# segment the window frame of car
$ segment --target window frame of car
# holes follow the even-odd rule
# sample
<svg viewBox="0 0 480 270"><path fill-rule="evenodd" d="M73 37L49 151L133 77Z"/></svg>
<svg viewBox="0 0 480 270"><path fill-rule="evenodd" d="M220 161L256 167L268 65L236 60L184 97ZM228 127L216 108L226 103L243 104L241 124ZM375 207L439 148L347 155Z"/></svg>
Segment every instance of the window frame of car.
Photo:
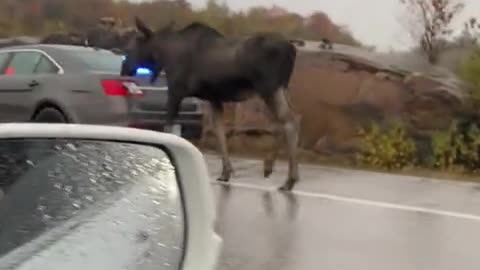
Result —
<svg viewBox="0 0 480 270"><path fill-rule="evenodd" d="M0 50L0 54L5 53L10 54L8 57L6 62L0 65L0 76L4 76L8 75L4 73L7 66L11 63L12 59L14 59L16 53L27 52L33 52L41 54L40 58L35 65L33 73L28 75L37 75L44 74L46 73L36 73L36 70L42 58L43 57L56 67L57 71L58 72L48 73L47 74L54 74L58 75L60 74L64 74L64 70L63 68L53 57L43 50L39 49L31 48L26 48L24 49L4 49ZM13 74L11 75L15 75L17 74Z"/></svg>
<svg viewBox="0 0 480 270"><path fill-rule="evenodd" d="M0 55L4 55L3 54L7 55L5 60L4 62L0 62L0 75L5 75L3 74L5 70L12 58L12 53L9 51L0 51Z"/></svg>

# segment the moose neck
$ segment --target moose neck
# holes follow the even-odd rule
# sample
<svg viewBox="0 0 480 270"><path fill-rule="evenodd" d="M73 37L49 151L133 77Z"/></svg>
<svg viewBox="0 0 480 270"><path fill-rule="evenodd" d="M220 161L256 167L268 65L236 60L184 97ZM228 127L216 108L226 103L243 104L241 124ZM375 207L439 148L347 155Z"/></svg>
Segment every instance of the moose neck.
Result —
<svg viewBox="0 0 480 270"><path fill-rule="evenodd" d="M176 65L176 62L185 54L186 50L185 42L183 42L181 38L176 35L174 36L172 35L162 39L157 42L153 49L154 50L155 60L162 65L166 72Z"/></svg>

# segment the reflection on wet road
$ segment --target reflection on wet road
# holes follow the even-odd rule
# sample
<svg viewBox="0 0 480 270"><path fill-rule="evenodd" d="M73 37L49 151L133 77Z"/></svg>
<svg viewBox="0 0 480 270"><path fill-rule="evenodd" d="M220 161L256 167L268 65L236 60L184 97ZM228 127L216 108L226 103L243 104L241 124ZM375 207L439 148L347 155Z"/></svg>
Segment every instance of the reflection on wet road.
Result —
<svg viewBox="0 0 480 270"><path fill-rule="evenodd" d="M346 269L367 270L399 270L414 269L424 270L477 269L480 264L478 253L480 249L480 210L478 185L469 183L458 183L409 178L401 179L397 176L388 176L379 174L313 167L304 168L304 177L295 194L278 193L274 188L282 181L282 169L270 180L264 180L261 176L260 162L235 160L235 168L244 167L230 185L212 184L217 203L218 219L217 228L224 240L224 248L218 270L298 270ZM207 157L212 176L216 176L220 167L217 158ZM441 193L426 198L432 190ZM396 194L389 198L379 193ZM413 186L418 189L408 192ZM383 177L384 183L377 182Z"/></svg>

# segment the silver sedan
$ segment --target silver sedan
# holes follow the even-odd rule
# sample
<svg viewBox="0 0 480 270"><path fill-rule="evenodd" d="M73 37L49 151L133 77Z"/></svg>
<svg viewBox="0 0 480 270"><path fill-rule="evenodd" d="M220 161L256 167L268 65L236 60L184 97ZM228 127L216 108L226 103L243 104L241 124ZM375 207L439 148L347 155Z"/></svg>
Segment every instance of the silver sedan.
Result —
<svg viewBox="0 0 480 270"><path fill-rule="evenodd" d="M50 122L115 125L158 130L162 131L165 124L166 114L167 89L166 78L162 77L155 85L150 85L144 70L139 67L139 74L134 77L119 77L123 57L106 50L77 46L36 44L0 48L0 122ZM176 124L181 127L182 137L197 138L201 134L202 110L198 100L191 98L183 102Z"/></svg>

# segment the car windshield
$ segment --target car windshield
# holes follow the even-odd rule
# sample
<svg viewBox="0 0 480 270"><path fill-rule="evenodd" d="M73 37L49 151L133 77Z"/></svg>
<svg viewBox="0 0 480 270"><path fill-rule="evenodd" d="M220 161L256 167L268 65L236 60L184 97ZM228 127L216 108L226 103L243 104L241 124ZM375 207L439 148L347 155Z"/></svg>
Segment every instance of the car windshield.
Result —
<svg viewBox="0 0 480 270"><path fill-rule="evenodd" d="M118 55L107 51L97 50L99 51L81 50L71 50L69 53L87 65L90 70L102 72L109 72L118 73L120 72L123 59L123 55Z"/></svg>
<svg viewBox="0 0 480 270"><path fill-rule="evenodd" d="M163 250L156 254L163 254L158 259L175 267L180 257L183 244L183 211L179 196L174 169L168 157L161 149L151 146L117 142L80 140L67 140L37 139L33 140L5 140L0 142L0 261L1 267L12 264L27 253L34 254L44 251L46 246L56 242L65 235L74 234L74 230L88 223L90 227L79 232L81 239L76 239L76 247L86 249L91 246L90 242L97 241L97 252L103 252L101 247L108 244L99 244L95 236L89 238L89 229L109 227L108 232L103 232L104 241L117 241L121 238L129 239L128 224L133 227L129 220L142 222L142 228L152 241L156 241ZM69 251L61 250L65 257ZM77 253L72 246L71 254ZM148 223L155 224L149 229Z"/></svg>

